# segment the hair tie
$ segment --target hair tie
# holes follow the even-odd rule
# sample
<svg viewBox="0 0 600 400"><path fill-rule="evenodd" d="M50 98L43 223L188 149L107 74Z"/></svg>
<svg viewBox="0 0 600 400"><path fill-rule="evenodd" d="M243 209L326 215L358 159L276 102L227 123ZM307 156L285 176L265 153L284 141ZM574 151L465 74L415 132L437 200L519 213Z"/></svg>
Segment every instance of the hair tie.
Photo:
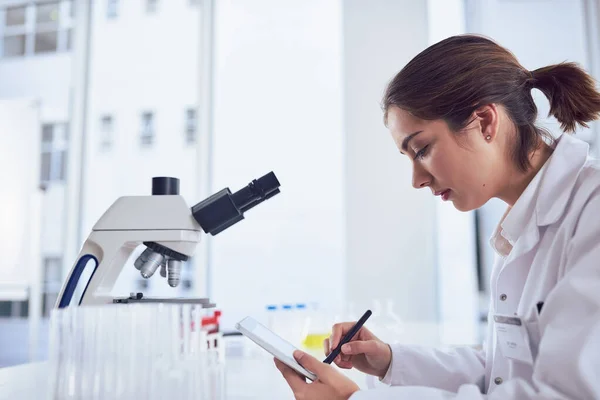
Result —
<svg viewBox="0 0 600 400"><path fill-rule="evenodd" d="M529 75L529 78L527 79L526 80L525 86L530 89L535 87L536 81L536 79L533 71L527 71Z"/></svg>

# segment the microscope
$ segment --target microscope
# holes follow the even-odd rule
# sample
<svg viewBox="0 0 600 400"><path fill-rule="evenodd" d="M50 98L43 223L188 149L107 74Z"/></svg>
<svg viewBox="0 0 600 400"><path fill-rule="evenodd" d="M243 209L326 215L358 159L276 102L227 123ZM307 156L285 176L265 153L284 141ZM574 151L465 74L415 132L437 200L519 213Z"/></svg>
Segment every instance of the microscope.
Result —
<svg viewBox="0 0 600 400"><path fill-rule="evenodd" d="M152 196L127 196L117 199L95 224L65 282L57 299L56 308L62 308L72 305L90 305L114 303L146 302L162 302L170 299L145 299L142 293L133 294L126 298L113 298L112 290L121 272L138 246L142 245L146 247L133 264L145 280L152 277L158 269L171 287L178 287L183 262L193 255L203 232L215 236L243 219L246 211L279 193L280 184L274 173L271 172L251 182L245 187L233 193L227 188L221 190L190 208L179 194L179 179L170 177L156 177L152 179ZM179 302L202 303L206 308L212 306L207 299L178 299ZM93 262L92 268L88 268L88 262Z"/></svg>

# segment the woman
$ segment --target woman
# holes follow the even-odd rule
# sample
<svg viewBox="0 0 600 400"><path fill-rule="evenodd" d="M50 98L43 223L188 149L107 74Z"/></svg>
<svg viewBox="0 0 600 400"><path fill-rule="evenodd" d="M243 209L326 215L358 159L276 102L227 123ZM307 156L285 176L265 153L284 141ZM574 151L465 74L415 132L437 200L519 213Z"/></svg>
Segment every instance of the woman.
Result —
<svg viewBox="0 0 600 400"><path fill-rule="evenodd" d="M488 39L470 35L449 38L426 49L402 69L388 86L383 102L386 124L400 152L412 160L414 188L427 188L462 211L474 210L496 196L509 205L490 242L498 256L491 276L491 298L487 339L482 352L469 347L446 351L398 345L388 346L363 327L353 341L342 347L342 355L334 361L340 368L356 368L392 386L363 391L332 367L300 352L295 355L300 364L317 375L319 380L309 384L280 362L275 362L298 399L600 399L600 163L589 159L587 144L566 134L555 139L535 125L537 110L530 91L535 88L543 92L550 102L550 111L566 133L599 117L600 95L595 89L593 79L575 64L565 63L529 71L522 67L510 52ZM341 337L354 324L343 323L334 326L332 336L325 343L327 353L338 344Z"/></svg>

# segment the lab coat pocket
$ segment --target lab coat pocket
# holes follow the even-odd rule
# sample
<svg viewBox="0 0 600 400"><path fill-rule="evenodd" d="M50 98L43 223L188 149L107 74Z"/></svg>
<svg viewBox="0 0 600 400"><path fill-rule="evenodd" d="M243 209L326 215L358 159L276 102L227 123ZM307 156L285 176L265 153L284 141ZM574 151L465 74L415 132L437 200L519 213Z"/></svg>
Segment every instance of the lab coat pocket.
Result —
<svg viewBox="0 0 600 400"><path fill-rule="evenodd" d="M498 341L498 345L504 357L526 364L532 365L534 361L530 345L531 342L529 333L527 329L527 322L523 319L517 316L494 314L495 329Z"/></svg>
<svg viewBox="0 0 600 400"><path fill-rule="evenodd" d="M539 325L539 321L536 313L533 318L525 322L524 324L527 332L529 344L533 361L535 363L538 353L539 343L541 339L541 335Z"/></svg>

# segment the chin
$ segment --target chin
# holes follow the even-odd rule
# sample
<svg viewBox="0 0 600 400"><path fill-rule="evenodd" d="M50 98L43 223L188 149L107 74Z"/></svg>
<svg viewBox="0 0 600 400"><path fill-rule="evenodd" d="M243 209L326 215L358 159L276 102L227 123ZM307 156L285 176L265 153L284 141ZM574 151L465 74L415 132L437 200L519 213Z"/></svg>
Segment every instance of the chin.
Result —
<svg viewBox="0 0 600 400"><path fill-rule="evenodd" d="M471 199L471 201L466 201L458 198L456 199L451 199L455 208L459 211L466 212L476 210L480 208L485 205L488 199L484 200L485 199L479 198Z"/></svg>
<svg viewBox="0 0 600 400"><path fill-rule="evenodd" d="M471 211L476 209L478 207L473 207L468 204L458 201L453 201L453 205L458 211L465 212Z"/></svg>

